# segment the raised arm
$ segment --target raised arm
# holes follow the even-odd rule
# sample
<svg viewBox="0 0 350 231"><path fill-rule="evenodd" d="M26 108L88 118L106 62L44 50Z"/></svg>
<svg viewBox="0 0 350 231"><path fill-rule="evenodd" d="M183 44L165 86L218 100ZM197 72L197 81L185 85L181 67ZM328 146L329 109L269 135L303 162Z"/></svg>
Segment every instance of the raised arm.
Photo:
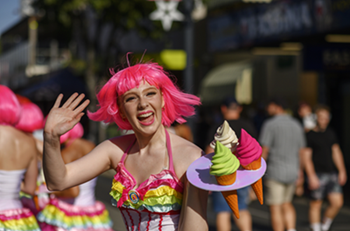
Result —
<svg viewBox="0 0 350 231"><path fill-rule="evenodd" d="M89 103L89 100L85 100L80 106L78 106L85 96L84 94L79 95L75 93L60 107L63 96L61 93L57 99L47 118L44 130L44 138L43 161L43 167L48 189L53 190L62 190L71 186L65 182L67 177L67 169L61 156L60 145L60 136L62 135L74 127L74 125L78 123L84 114L83 111Z"/></svg>
<svg viewBox="0 0 350 231"><path fill-rule="evenodd" d="M343 186L346 183L347 179L347 174L346 169L344 163L343 155L341 150L338 144L333 144L332 147L332 155L333 161L335 165L338 170L338 178L339 184Z"/></svg>

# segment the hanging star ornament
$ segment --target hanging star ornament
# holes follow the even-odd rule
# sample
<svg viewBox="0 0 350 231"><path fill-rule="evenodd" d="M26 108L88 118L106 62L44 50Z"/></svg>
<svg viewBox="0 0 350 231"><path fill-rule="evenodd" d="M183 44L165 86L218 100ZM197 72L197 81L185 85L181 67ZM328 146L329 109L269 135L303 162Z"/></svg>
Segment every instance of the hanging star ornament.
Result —
<svg viewBox="0 0 350 231"><path fill-rule="evenodd" d="M166 2L163 0L158 0L160 1L155 1L155 2L157 6L157 10L153 11L150 15L150 19L153 20L160 20L165 31L169 31L171 28L173 21L182 21L186 18L185 17L182 13L177 10L177 7L179 2L177 1L172 1Z"/></svg>

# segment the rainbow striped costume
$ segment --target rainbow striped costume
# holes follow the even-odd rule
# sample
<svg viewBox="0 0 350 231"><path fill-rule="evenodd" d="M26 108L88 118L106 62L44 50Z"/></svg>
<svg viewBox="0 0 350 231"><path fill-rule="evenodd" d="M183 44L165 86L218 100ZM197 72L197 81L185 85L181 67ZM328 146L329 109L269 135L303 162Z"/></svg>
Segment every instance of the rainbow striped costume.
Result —
<svg viewBox="0 0 350 231"><path fill-rule="evenodd" d="M135 189L137 183L135 179L124 166L124 162L127 154L135 142L136 140L129 146L123 155L119 164L116 170L117 172L114 178L110 194L112 197L112 204L120 209L122 215L127 229L130 231L139 230L145 231L152 230L158 230L173 231L178 229L179 220L182 202L183 185L178 179L174 170L171 146L168 132L165 129L166 135L166 141L169 157L169 169L164 169L159 173L151 176L146 181L142 183Z"/></svg>
<svg viewBox="0 0 350 231"><path fill-rule="evenodd" d="M11 231L40 231L38 224L35 217L32 212L28 209L23 207L19 198L20 186L27 169L21 170L11 170L13 171L0 170L0 230Z"/></svg>
<svg viewBox="0 0 350 231"><path fill-rule="evenodd" d="M49 202L43 210L37 215L37 219L44 225L41 225L43 231L59 230L60 231L66 230L75 231L81 231L85 230L94 231L112 231L112 222L110 219L109 214L103 203L95 200L94 191L96 182L96 178L93 179L79 186L80 190L78 197L65 200L57 198L53 195L50 196Z"/></svg>

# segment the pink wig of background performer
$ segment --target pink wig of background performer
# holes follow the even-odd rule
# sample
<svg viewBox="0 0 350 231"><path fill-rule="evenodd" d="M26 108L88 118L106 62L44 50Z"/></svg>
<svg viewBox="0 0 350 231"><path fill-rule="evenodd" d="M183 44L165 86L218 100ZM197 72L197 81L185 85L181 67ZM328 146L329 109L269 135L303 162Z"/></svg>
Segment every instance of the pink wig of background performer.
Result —
<svg viewBox="0 0 350 231"><path fill-rule="evenodd" d="M12 125L12 126L16 125L20 118L21 112L21 107L19 102L15 95L7 86L1 85L0 86L0 124L5 125Z"/></svg>
<svg viewBox="0 0 350 231"><path fill-rule="evenodd" d="M182 123L187 121L183 118L195 114L194 110L194 106L200 104L200 99L193 95L181 92L174 84L167 75L163 68L156 63L144 63L128 67L115 73L111 71L112 76L108 82L103 87L97 95L100 108L94 113L88 111L89 118L96 121L103 121L107 123L114 121L118 125L120 129L130 130L133 128L127 120L123 120L119 112L118 103L118 97L122 96L127 91L139 86L142 81L145 81L159 89L162 92L165 104L162 113L162 124L165 126L170 126L175 121Z"/></svg>
<svg viewBox="0 0 350 231"><path fill-rule="evenodd" d="M61 144L69 140L67 146L76 139L81 138L83 136L84 132L83 125L82 127L81 123L77 123L73 128L66 133L60 136L60 142Z"/></svg>
<svg viewBox="0 0 350 231"><path fill-rule="evenodd" d="M16 95L22 107L22 114L21 114L19 122L15 126L16 128L25 132L31 133L35 131L36 130L42 129L44 125L44 117L42 112L40 108L25 97Z"/></svg>

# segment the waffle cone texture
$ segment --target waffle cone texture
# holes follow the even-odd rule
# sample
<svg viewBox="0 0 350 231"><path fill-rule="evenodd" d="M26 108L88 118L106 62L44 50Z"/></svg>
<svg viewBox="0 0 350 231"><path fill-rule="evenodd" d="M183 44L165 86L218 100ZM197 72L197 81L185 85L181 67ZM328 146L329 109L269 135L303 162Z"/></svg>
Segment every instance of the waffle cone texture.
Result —
<svg viewBox="0 0 350 231"><path fill-rule="evenodd" d="M236 217L238 218L240 217L239 213L238 202L237 191L235 190L231 190L233 191L223 191L221 192L229 206L233 212ZM229 175L217 176L216 175L216 179L219 185L232 185L236 180L236 172L233 173Z"/></svg>
<svg viewBox="0 0 350 231"><path fill-rule="evenodd" d="M251 186L257 197L261 205L262 203L263 205L263 191L262 182L262 178L260 178L260 179L251 185ZM261 166L261 157L257 160L256 160L245 166L241 166L245 169L248 170L256 170L260 168Z"/></svg>

